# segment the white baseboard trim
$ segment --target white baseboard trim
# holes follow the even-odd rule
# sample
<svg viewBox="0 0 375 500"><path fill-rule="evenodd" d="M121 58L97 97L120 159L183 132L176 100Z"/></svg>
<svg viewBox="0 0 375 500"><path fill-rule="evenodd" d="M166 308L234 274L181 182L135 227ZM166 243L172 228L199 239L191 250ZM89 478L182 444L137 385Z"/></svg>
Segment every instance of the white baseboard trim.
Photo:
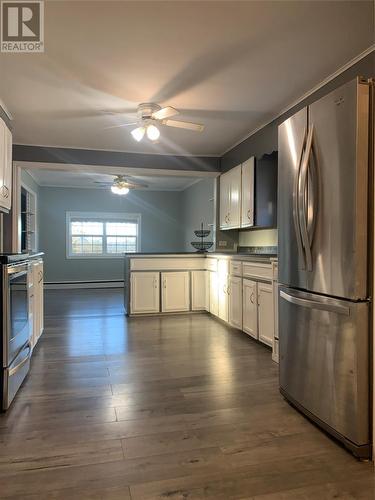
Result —
<svg viewBox="0 0 375 500"><path fill-rule="evenodd" d="M90 289L115 288L124 288L124 281L118 280L103 281L97 280L99 281L84 281L62 282L44 282L44 289L85 289L92 288Z"/></svg>

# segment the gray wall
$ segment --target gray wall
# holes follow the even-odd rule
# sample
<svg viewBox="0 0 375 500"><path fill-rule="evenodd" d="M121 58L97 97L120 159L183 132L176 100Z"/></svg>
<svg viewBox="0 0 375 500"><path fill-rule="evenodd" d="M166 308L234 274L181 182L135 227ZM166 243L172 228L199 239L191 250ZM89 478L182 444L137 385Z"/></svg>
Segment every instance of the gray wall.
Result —
<svg viewBox="0 0 375 500"><path fill-rule="evenodd" d="M212 230L212 226L208 227L208 224L213 224L214 220L214 204L213 199L215 178L208 178L199 181L181 193L182 197L182 201L183 213L182 217L183 239L183 243L185 251L195 251L190 242L197 239L194 234L194 230L199 229L202 221L204 224L204 228ZM212 240L213 236L212 233L207 239Z"/></svg>
<svg viewBox="0 0 375 500"><path fill-rule="evenodd" d="M45 278L46 282L107 280L122 279L123 275L123 259L66 259L66 211L107 212L120 212L140 213L142 217L141 224L141 251L147 252L176 251L183 251L182 210L181 192L172 192L144 191L130 192L125 198L113 194L108 190L40 187L39 192L39 248L45 252Z"/></svg>
<svg viewBox="0 0 375 500"><path fill-rule="evenodd" d="M272 153L272 151L277 150L278 144L278 125L299 110L320 98L336 88L353 79L357 76L362 76L368 78L375 77L375 52L373 52L354 65L314 93L297 105L293 107L250 137L239 144L224 155L221 160L221 170L226 171L244 161L252 156L261 156L266 153Z"/></svg>

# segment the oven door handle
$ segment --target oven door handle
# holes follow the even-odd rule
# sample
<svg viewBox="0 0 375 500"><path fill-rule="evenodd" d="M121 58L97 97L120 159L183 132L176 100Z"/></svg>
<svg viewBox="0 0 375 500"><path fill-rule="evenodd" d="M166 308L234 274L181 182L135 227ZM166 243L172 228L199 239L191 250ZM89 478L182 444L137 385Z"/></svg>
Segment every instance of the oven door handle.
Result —
<svg viewBox="0 0 375 500"><path fill-rule="evenodd" d="M31 346L29 345L27 345L28 350L28 354L27 355L19 364L12 368L8 371L9 376L11 376L18 372L25 364L29 361L31 352Z"/></svg>
<svg viewBox="0 0 375 500"><path fill-rule="evenodd" d="M10 274L9 275L9 279L12 280L24 275L27 274L27 270L23 271L20 271L16 273Z"/></svg>

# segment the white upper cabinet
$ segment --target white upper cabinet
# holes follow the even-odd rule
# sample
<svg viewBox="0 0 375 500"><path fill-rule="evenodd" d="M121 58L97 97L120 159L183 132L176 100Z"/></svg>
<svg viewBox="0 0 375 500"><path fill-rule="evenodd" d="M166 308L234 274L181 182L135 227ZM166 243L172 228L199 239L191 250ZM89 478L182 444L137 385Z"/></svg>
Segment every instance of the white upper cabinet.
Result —
<svg viewBox="0 0 375 500"><path fill-rule="evenodd" d="M161 274L162 284L162 312L175 312L190 311L190 287L189 272L181 271L177 271L175 272L164 272Z"/></svg>
<svg viewBox="0 0 375 500"><path fill-rule="evenodd" d="M10 211L11 207L11 199L12 177L12 136L11 132L6 125L4 121L0 118L0 210Z"/></svg>
<svg viewBox="0 0 375 500"><path fill-rule="evenodd" d="M131 314L157 313L160 312L160 277L159 272L131 272L131 291L130 310Z"/></svg>
<svg viewBox="0 0 375 500"><path fill-rule="evenodd" d="M229 171L230 176L230 188L229 221L228 228L237 228L240 226L241 214L241 181L242 171L241 164Z"/></svg>
<svg viewBox="0 0 375 500"><path fill-rule="evenodd" d="M251 158L220 176L220 229L235 229L254 226L254 176L255 160L252 156Z"/></svg>
<svg viewBox="0 0 375 500"><path fill-rule="evenodd" d="M227 229L229 225L230 198L230 188L231 182L230 175L230 171L225 173L220 176L220 229Z"/></svg>
<svg viewBox="0 0 375 500"><path fill-rule="evenodd" d="M242 174L241 197L241 228L250 227L254 225L254 173L255 161L254 157L252 157L246 161L242 165Z"/></svg>

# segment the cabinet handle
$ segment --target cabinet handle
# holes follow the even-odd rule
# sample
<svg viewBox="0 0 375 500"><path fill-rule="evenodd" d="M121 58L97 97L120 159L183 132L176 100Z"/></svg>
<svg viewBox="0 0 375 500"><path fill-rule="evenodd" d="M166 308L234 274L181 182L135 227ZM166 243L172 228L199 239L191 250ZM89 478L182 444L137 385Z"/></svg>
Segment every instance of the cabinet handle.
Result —
<svg viewBox="0 0 375 500"><path fill-rule="evenodd" d="M5 198L8 198L9 196L9 188L8 190L7 186L3 185L1 187L2 196Z"/></svg>
<svg viewBox="0 0 375 500"><path fill-rule="evenodd" d="M163 282L163 288L166 289L167 288L166 283L166 279L164 279Z"/></svg>
<svg viewBox="0 0 375 500"><path fill-rule="evenodd" d="M251 219L251 212L250 208L247 212L247 216L250 221Z"/></svg>
<svg viewBox="0 0 375 500"><path fill-rule="evenodd" d="M253 305L254 303L254 292L252 292L250 296L250 301Z"/></svg>

